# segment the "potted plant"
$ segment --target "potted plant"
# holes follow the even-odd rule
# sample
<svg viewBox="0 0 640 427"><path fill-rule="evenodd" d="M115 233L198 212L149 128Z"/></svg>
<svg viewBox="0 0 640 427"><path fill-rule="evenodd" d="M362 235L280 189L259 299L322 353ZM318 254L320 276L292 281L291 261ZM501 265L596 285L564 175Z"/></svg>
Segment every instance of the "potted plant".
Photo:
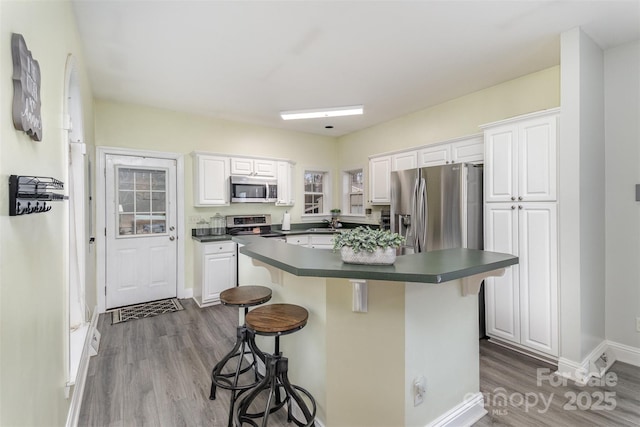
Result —
<svg viewBox="0 0 640 427"><path fill-rule="evenodd" d="M341 209L335 208L330 210L331 215L333 218L337 218L341 212Z"/></svg>
<svg viewBox="0 0 640 427"><path fill-rule="evenodd" d="M400 247L404 242L405 238L398 234L387 230L377 229L373 229L369 227L361 226L354 229L341 232L334 236L334 251L340 250L343 262L355 264L374 264L389 265L395 263L396 253L396 248Z"/></svg>

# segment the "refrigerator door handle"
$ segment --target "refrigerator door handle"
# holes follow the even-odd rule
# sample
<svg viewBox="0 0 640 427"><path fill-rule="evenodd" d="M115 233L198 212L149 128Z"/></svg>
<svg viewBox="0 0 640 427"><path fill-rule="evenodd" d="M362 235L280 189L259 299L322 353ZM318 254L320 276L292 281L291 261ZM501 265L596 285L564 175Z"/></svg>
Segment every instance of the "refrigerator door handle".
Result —
<svg viewBox="0 0 640 427"><path fill-rule="evenodd" d="M420 252L419 241L420 224L419 207L418 199L419 191L419 185L420 179L416 178L414 185L412 201L411 214L411 242L410 242L413 247L415 253Z"/></svg>
<svg viewBox="0 0 640 427"><path fill-rule="evenodd" d="M428 220L428 210L427 208L428 204L426 188L426 182L424 178L421 178L420 183L418 203L419 215L418 224L419 222L419 229L418 236L419 242L420 252L426 251L427 234L428 226L427 222Z"/></svg>

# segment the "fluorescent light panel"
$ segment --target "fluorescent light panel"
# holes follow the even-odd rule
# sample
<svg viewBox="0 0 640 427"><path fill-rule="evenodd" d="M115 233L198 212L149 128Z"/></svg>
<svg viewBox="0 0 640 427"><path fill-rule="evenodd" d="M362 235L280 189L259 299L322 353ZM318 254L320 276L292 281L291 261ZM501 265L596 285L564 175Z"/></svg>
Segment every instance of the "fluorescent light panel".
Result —
<svg viewBox="0 0 640 427"><path fill-rule="evenodd" d="M308 110L286 111L281 112L280 114L283 120L307 119L314 118L319 118L334 117L354 115L359 115L363 114L363 107L361 104L356 106L330 108L319 110Z"/></svg>

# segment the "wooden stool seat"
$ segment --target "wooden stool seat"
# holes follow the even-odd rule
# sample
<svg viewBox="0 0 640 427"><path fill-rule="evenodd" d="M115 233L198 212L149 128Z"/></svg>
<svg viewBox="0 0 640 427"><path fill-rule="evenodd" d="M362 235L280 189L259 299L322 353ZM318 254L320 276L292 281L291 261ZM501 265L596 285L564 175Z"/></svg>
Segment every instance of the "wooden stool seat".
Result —
<svg viewBox="0 0 640 427"><path fill-rule="evenodd" d="M306 325L308 318L308 311L304 308L296 305L288 304L271 304L265 306L259 307L252 310L246 315L245 320L246 326L257 334L262 335L281 335L293 332L302 328Z"/></svg>
<svg viewBox="0 0 640 427"><path fill-rule="evenodd" d="M261 304L270 300L272 296L272 291L270 288L263 286L239 286L224 290L220 294L220 300L222 304L232 306L245 307L249 307Z"/></svg>

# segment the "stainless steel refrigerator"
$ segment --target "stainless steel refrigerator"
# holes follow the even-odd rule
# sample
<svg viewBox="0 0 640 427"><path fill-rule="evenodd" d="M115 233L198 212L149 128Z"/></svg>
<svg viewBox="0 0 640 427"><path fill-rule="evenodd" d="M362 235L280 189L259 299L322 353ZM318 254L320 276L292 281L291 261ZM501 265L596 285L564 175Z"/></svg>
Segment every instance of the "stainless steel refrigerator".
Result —
<svg viewBox="0 0 640 427"><path fill-rule="evenodd" d="M391 229L407 238L403 253L412 253L460 247L464 248L483 249L483 226L482 165L462 163L392 172L391 177Z"/></svg>
<svg viewBox="0 0 640 427"><path fill-rule="evenodd" d="M404 254L422 252L441 249L459 248L483 249L483 165L462 163L392 172L391 177L391 230L406 237L406 245L400 250ZM479 297L479 338L485 337L484 291L482 285Z"/></svg>

